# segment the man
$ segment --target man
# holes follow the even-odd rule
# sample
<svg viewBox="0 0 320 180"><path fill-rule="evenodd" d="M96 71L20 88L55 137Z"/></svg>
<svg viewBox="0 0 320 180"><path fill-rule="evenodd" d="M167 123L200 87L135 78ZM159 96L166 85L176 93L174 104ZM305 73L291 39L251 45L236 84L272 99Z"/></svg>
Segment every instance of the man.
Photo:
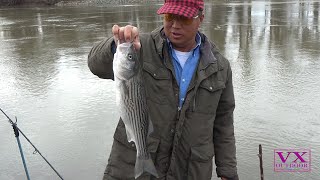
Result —
<svg viewBox="0 0 320 180"><path fill-rule="evenodd" d="M148 139L148 150L151 154L161 180L210 180L212 176L212 160L215 155L216 170L218 177L224 180L238 179L236 164L236 153L233 120L233 112L235 105L232 81L232 74L229 62L219 53L215 45L209 41L207 37L198 30L204 18L203 12L204 6L203 0L166 0L165 4L156 12L164 16L163 27L159 27L149 34L140 36L137 28L130 25L123 27L114 25L112 29L113 36L101 42L92 49L88 57L88 65L93 74L101 78L113 79L112 62L116 47L116 42L133 42L134 46L138 53L139 58L143 63L143 74L149 111L154 128ZM136 151L134 144L128 143L125 128L123 123L120 119L114 135L114 140L111 152L105 172L104 179L109 180L115 180L134 179L134 170ZM146 173L138 180L158 179Z"/></svg>

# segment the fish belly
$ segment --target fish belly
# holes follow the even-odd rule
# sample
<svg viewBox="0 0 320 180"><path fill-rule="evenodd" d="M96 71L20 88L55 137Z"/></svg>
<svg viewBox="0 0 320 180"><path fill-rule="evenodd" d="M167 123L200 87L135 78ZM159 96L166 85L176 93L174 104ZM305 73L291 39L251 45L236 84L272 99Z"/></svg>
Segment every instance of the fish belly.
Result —
<svg viewBox="0 0 320 180"><path fill-rule="evenodd" d="M150 154L147 150L147 138L148 134L151 129L152 125L148 115L146 100L145 91L139 76L131 78L129 81L123 83L119 86L121 94L120 103L120 115L125 125L127 136L129 142L134 141L137 151L136 161L135 168L135 178L137 178L144 172L148 172L154 176L158 177L158 175L153 162L151 158Z"/></svg>

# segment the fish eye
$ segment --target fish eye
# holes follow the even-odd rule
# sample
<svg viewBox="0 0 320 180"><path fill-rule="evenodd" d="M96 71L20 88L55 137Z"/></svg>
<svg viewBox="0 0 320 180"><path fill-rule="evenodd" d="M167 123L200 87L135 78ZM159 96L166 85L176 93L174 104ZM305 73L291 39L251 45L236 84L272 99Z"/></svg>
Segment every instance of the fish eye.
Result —
<svg viewBox="0 0 320 180"><path fill-rule="evenodd" d="M130 60L133 58L131 54L129 54L128 57L129 61Z"/></svg>

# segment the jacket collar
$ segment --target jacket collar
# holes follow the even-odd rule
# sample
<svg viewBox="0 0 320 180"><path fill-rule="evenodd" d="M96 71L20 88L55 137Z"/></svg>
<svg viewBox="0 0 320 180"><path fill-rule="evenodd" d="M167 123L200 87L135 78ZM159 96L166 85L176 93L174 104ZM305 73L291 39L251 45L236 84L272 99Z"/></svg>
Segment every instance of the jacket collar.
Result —
<svg viewBox="0 0 320 180"><path fill-rule="evenodd" d="M161 26L157 28L151 32L151 36L155 43L157 53L162 57L160 58L163 58L164 46L166 39L163 29L163 26Z"/></svg>
<svg viewBox="0 0 320 180"><path fill-rule="evenodd" d="M201 56L200 58L198 70L203 70L209 68L215 72L224 68L219 64L218 66L217 61L218 63L217 58L215 54L218 53L215 45L209 41L205 35L199 32L199 33L201 37L201 44L200 48ZM164 50L165 45L166 41L166 37L163 30L163 26L160 26L153 31L151 32L151 36L154 40L157 53L159 54L162 59L163 55L166 50ZM210 68L211 63L212 64L216 64L216 65Z"/></svg>

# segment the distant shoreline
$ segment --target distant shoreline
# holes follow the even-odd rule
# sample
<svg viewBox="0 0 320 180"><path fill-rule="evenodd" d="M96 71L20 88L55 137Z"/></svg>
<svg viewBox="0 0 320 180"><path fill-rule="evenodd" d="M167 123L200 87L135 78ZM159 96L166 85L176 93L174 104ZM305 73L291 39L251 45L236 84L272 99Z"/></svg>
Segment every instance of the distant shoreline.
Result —
<svg viewBox="0 0 320 180"><path fill-rule="evenodd" d="M1 0L0 3L0 7L9 7L28 6L79 6L96 5L113 4L113 5L117 4L121 5L122 4L147 3L146 2L150 3L150 4L159 2L163 2L165 0Z"/></svg>
<svg viewBox="0 0 320 180"><path fill-rule="evenodd" d="M1 0L0 2L0 6L3 7L7 7L24 6L47 6L54 5L61 1L62 0Z"/></svg>

